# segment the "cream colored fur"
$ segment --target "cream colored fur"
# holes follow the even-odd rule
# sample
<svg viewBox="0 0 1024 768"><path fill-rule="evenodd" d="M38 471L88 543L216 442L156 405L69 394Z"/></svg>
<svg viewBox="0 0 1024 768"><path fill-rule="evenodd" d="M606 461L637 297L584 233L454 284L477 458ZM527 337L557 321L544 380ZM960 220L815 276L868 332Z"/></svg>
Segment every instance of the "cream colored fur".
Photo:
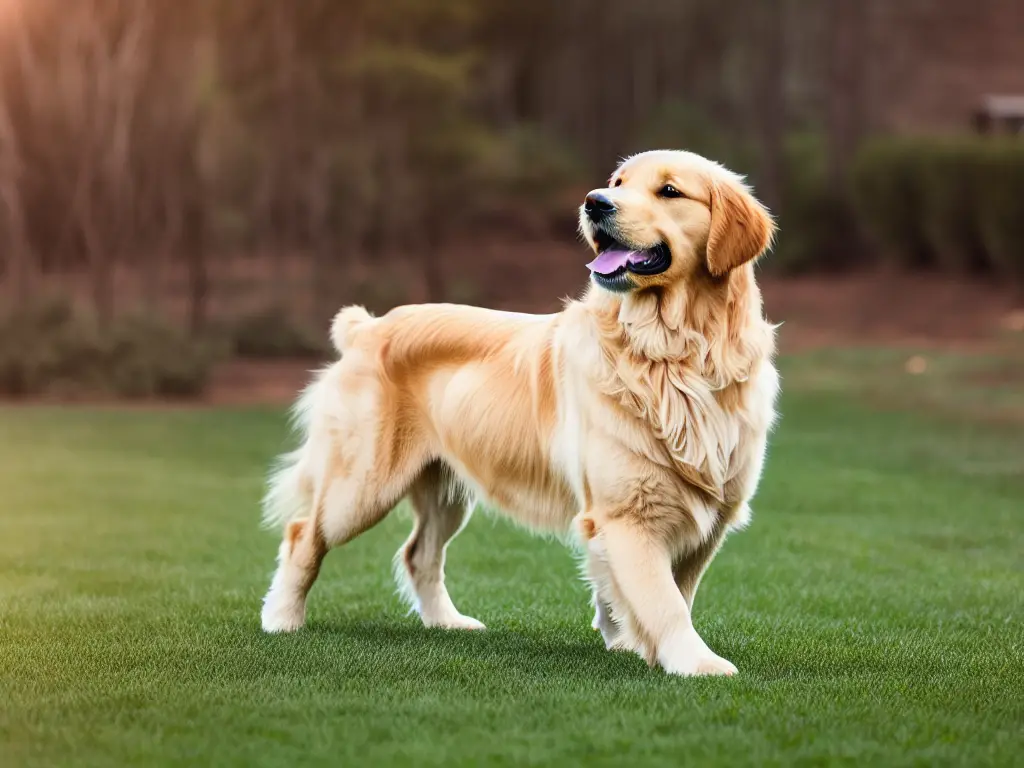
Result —
<svg viewBox="0 0 1024 768"><path fill-rule="evenodd" d="M673 674L733 674L736 667L707 648L690 621L693 598L702 574L728 531L746 524L763 463L780 382L773 366L774 330L765 320L752 266L774 235L772 220L735 175L695 154L665 151L641 154L623 163L602 192L614 202L616 232L640 249L664 242L673 254L669 270L651 277L632 276L628 293L612 293L594 285L555 316L529 316L451 305L406 306L374 319L358 306L343 309L330 332L341 359L320 373L299 401L296 414L305 441L299 450L283 458L265 499L265 520L286 526L277 570L262 611L265 631L294 631L304 622L306 597L325 553L378 523L403 496L409 495L416 513L415 529L395 560L404 591L427 626L476 629L484 625L458 612L446 589L443 567L447 545L463 526L474 502L483 501L532 529L575 535L594 594L595 622L609 648L628 648ZM596 249L594 224L581 214L582 233ZM684 195L668 198L661 192L668 183Z"/></svg>

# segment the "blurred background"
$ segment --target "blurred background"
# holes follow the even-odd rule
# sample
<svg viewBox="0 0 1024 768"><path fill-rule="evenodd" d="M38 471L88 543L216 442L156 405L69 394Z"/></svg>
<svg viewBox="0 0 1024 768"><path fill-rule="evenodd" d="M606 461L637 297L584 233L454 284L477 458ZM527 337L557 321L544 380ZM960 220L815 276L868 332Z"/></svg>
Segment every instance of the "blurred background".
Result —
<svg viewBox="0 0 1024 768"><path fill-rule="evenodd" d="M682 755L701 765L1024 765L1024 132L1024 0L0 0L0 766L139 765L679 766ZM778 244L757 266L767 315L779 328L782 401L750 532L730 539L702 584L695 621L711 647L737 663L742 675L728 685L668 679L631 654L608 653L590 626L589 596L565 547L503 524L473 522L445 563L458 607L489 625L486 634L426 631L395 594L389 564L412 524L406 507L326 562L311 602L310 623L296 638L263 636L258 614L279 538L257 528L268 463L290 444L285 408L330 352L327 323L339 306L357 301L380 313L402 302L449 301L531 312L553 312L587 285L589 253L576 236L577 207L625 155L649 148L690 148L745 174L780 221Z"/></svg>
<svg viewBox="0 0 1024 768"><path fill-rule="evenodd" d="M342 304L357 301L379 312L400 303L443 300L546 312L583 287L587 257L576 237L576 205L628 152L661 147L692 149L746 174L781 222L779 245L761 266L770 318L781 321L784 351L820 350L869 342L915 347L894 364L913 374L934 370L920 349L984 350L1002 386L1023 381L1019 339L1024 317L1017 309L1024 279L1024 6L1019 0L516 0L0 0L0 393L11 396L213 397L261 387L265 396L290 397L308 369L264 361L325 356L327 318Z"/></svg>

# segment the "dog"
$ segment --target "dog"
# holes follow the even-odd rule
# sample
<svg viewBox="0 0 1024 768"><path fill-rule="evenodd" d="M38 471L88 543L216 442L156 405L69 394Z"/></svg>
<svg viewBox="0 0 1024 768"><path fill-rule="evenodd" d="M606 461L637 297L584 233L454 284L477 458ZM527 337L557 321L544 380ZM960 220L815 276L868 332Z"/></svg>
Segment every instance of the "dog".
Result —
<svg viewBox="0 0 1024 768"><path fill-rule="evenodd" d="M480 630L482 623L457 611L443 579L446 549L480 501L534 530L567 534L577 543L593 595L594 623L608 648L630 650L674 675L733 675L737 667L711 650L694 628L690 614L701 577L728 532L746 525L762 469L780 386L774 363L775 327L765 320L752 264L771 246L776 224L740 177L714 162L689 152L664 150L641 153L621 162L606 187L589 192L580 210L580 230L592 252L589 287L558 314L539 316L452 305L403 306L375 318L360 307L343 308L332 321L331 338L341 359L319 373L295 406L302 447L280 459L264 500L264 521L284 527L277 569L263 604L262 625L266 632L296 631L305 621L306 600L327 550L350 541L383 519L403 497L410 497L415 527L396 557L396 571L405 594L427 627Z"/></svg>

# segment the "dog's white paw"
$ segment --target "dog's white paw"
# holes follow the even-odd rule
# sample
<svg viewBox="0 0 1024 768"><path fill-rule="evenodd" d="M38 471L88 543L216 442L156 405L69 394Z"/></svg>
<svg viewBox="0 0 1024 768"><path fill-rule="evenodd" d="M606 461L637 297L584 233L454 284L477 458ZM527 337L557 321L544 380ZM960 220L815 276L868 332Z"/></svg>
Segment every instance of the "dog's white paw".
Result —
<svg viewBox="0 0 1024 768"><path fill-rule="evenodd" d="M663 669L670 674L682 676L710 676L714 675L729 676L737 674L738 670L732 663L712 652L695 631L692 631L680 641L667 643L660 653L658 660Z"/></svg>
<svg viewBox="0 0 1024 768"><path fill-rule="evenodd" d="M601 630L602 637L606 650L613 651L630 651L634 650L633 646L619 632L611 633Z"/></svg>
<svg viewBox="0 0 1024 768"><path fill-rule="evenodd" d="M716 675L732 676L738 673L737 667L728 660L716 655L698 660L695 674L700 676L709 675L707 676Z"/></svg>
<svg viewBox="0 0 1024 768"><path fill-rule="evenodd" d="M619 644L622 634L612 619L609 611L607 607L604 603L599 601L595 610L595 615L591 625L593 629L600 632L607 650L623 650L628 649Z"/></svg>
<svg viewBox="0 0 1024 768"><path fill-rule="evenodd" d="M483 623L474 618L457 613L436 617L423 617L423 622L426 627L432 627L457 630L483 630L486 628Z"/></svg>
<svg viewBox="0 0 1024 768"><path fill-rule="evenodd" d="M303 601L293 599L289 600L284 598L279 594L272 592L266 596L261 614L261 621L263 630L268 633L275 633L292 632L301 628L305 622L305 605Z"/></svg>
<svg viewBox="0 0 1024 768"><path fill-rule="evenodd" d="M682 664L673 664L667 665L663 661L662 665L667 673L682 676L731 676L737 674L738 670L731 662L714 654L699 657Z"/></svg>
<svg viewBox="0 0 1024 768"><path fill-rule="evenodd" d="M737 674L738 670L731 662L712 653L680 661L661 661L661 665L668 674L683 676L731 676Z"/></svg>

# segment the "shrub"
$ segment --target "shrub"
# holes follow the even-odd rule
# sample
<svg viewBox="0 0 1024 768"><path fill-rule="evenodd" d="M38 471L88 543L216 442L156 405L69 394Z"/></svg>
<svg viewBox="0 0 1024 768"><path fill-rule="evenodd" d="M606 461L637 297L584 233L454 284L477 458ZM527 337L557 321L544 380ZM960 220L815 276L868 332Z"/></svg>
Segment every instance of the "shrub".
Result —
<svg viewBox="0 0 1024 768"><path fill-rule="evenodd" d="M10 396L24 396L43 393L56 382L68 376L74 376L81 371L82 360L92 360L98 352L98 341L95 335L82 328L70 303L61 300L47 298L12 312L0 320L0 391Z"/></svg>
<svg viewBox="0 0 1024 768"><path fill-rule="evenodd" d="M291 315L281 306L269 306L240 320L235 326L232 333L234 350L239 356L257 358L306 358L319 357L328 353L327 331L317 334L295 322Z"/></svg>
<svg viewBox="0 0 1024 768"><path fill-rule="evenodd" d="M880 139L868 143L857 155L851 169L851 192L854 209L869 237L874 240L888 259L904 266L914 267L931 266L934 262L924 227L923 213L924 203L921 142L899 139Z"/></svg>
<svg viewBox="0 0 1024 768"><path fill-rule="evenodd" d="M166 396L175 397L195 397L204 391L218 351L214 344L192 340L184 332L153 318L133 317L119 319L102 333L92 318L76 313L68 302L47 300L0 318L0 392L14 397L44 394L112 394L124 397Z"/></svg>
<svg viewBox="0 0 1024 768"><path fill-rule="evenodd" d="M150 317L136 316L119 319L103 338L103 362L110 391L125 397L163 396L170 397L196 397L205 390L213 363L220 355L221 350L210 340L195 340L179 329Z"/></svg>
<svg viewBox="0 0 1024 768"><path fill-rule="evenodd" d="M989 262L997 273L1019 280L1024 280L1024 142L1010 140L987 143L979 154L973 188L977 225Z"/></svg>
<svg viewBox="0 0 1024 768"><path fill-rule="evenodd" d="M780 232L774 252L765 262L766 269L785 274L797 274L820 270L837 270L850 265L857 241L855 227L848 201L840 190L833 189L827 174L825 143L822 134L809 132L790 135L786 143L783 207L778 223Z"/></svg>
<svg viewBox="0 0 1024 768"><path fill-rule="evenodd" d="M942 268L954 272L978 271L986 265L976 212L975 191L982 143L976 140L944 140L940 141L922 141L917 147L920 157L920 187L922 195L921 225L936 263Z"/></svg>

